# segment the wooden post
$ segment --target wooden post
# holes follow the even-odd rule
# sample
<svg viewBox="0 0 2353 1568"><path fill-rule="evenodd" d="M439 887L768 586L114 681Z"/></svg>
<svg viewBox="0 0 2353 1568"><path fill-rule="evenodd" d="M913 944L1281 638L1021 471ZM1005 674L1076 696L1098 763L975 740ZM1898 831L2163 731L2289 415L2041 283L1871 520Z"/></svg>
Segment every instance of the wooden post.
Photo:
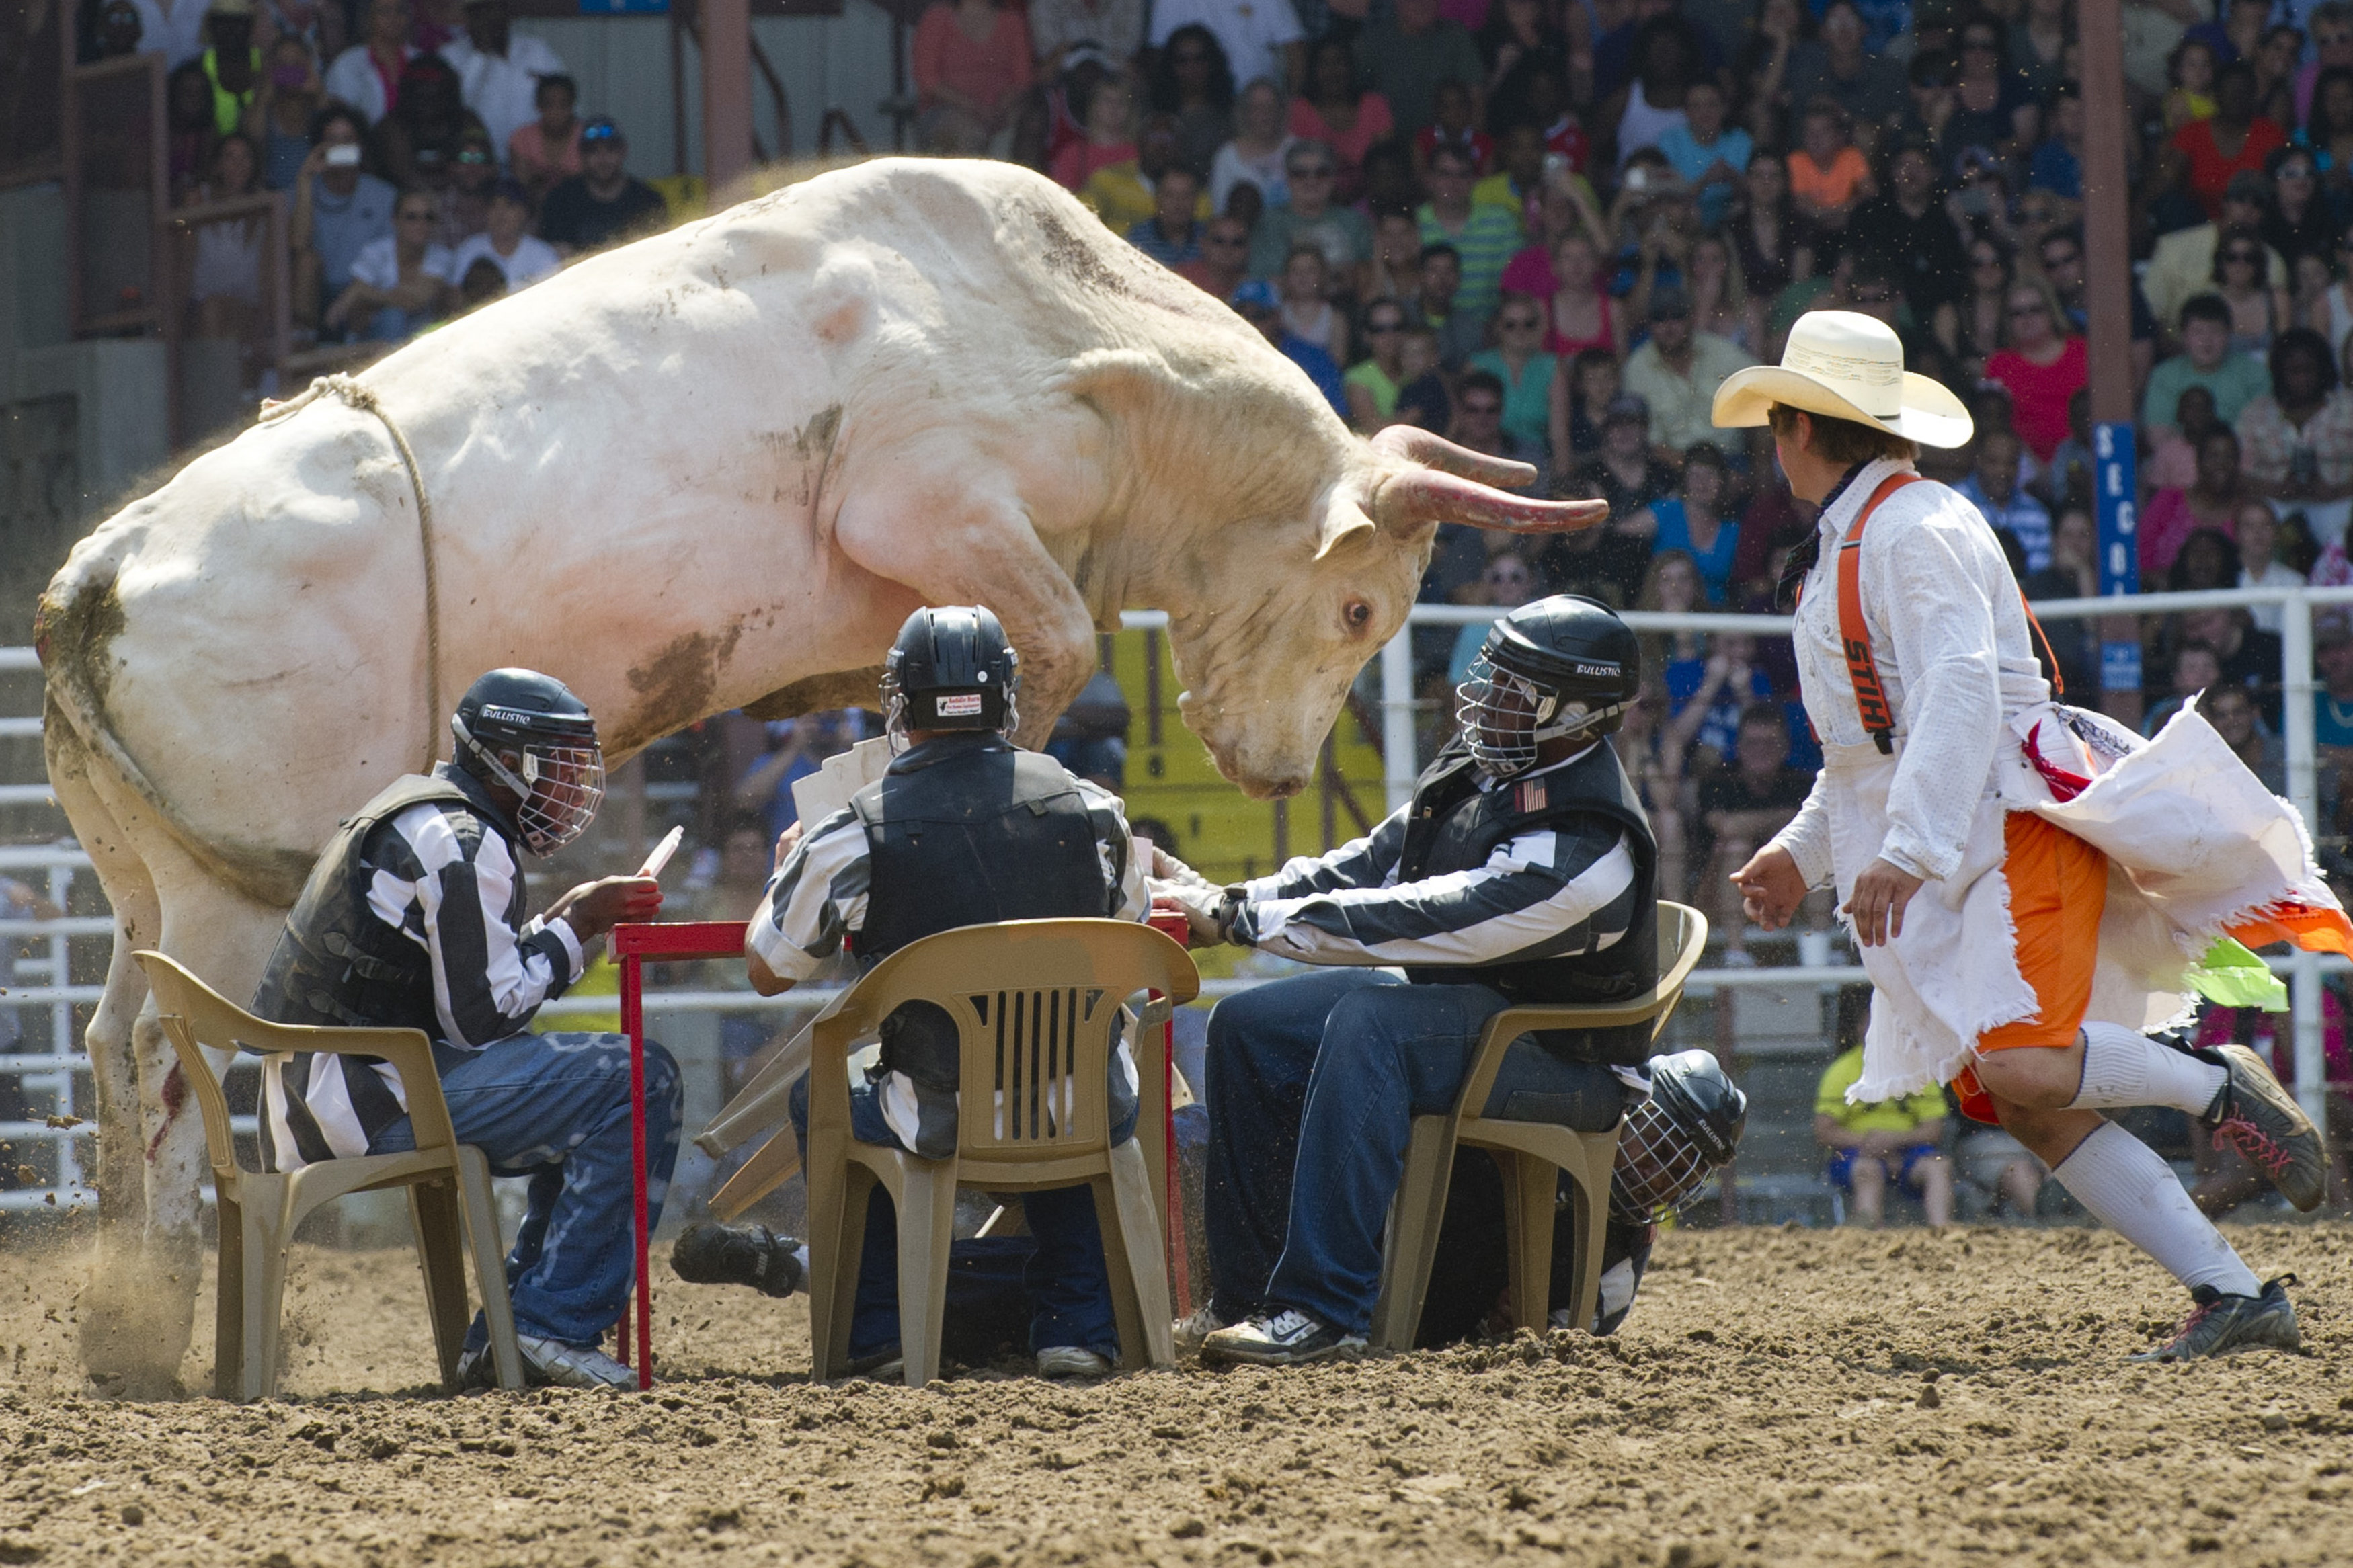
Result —
<svg viewBox="0 0 2353 1568"><path fill-rule="evenodd" d="M752 166L753 131L750 68L751 39L748 0L701 0L704 151L704 174L712 211L727 198L722 193Z"/></svg>
<svg viewBox="0 0 2353 1568"><path fill-rule="evenodd" d="M2129 249L2126 140L2131 131L2123 75L2119 0L2078 0L2086 128L2083 180L2090 405L2097 461L2094 481L2100 553L2100 592L2126 595L2137 592L2137 495L2134 479L2134 384L2131 359L2131 289L2135 287ZM2101 704L2112 716L2137 724L2141 708L2138 624L2132 616L2102 620Z"/></svg>

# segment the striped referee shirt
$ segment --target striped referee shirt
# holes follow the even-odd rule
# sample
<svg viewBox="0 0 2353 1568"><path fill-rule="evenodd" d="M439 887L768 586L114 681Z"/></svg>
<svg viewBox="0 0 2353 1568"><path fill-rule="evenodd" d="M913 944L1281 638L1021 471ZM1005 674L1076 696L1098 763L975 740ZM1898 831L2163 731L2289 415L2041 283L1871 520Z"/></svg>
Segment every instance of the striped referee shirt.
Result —
<svg viewBox="0 0 2353 1568"><path fill-rule="evenodd" d="M561 995L585 969L581 942L567 921L526 916L526 881L507 836L474 811L456 803L428 802L411 806L375 828L362 846L361 858L372 873L366 901L371 913L424 949L429 957L435 1026L429 1033L438 1060L447 1068L456 1053L479 1051L524 1030L543 1003ZM365 1154L373 1139L406 1112L406 1094L396 1068L352 1058L306 1055L269 1058L264 1066L265 1122L277 1170L291 1170L320 1160Z"/></svg>
<svg viewBox="0 0 2353 1568"><path fill-rule="evenodd" d="M1398 874L1410 805L1383 821L1373 832L1319 858L1296 858L1272 875L1246 883L1233 928L1234 940L1282 957L1322 965L1482 965L1604 951L1626 937L1638 906L1637 861L1625 830L1601 816L1525 831L1498 846L1481 867L1399 882ZM1587 753L1506 780L1513 784L1571 765Z"/></svg>
<svg viewBox="0 0 2353 1568"><path fill-rule="evenodd" d="M818 821L776 871L747 929L746 949L779 978L797 984L814 976L865 923L871 871L868 834L853 810L846 806ZM1103 917L1141 921L1149 914L1150 896L1118 798L1081 778L1073 780L1088 809L1111 906L1098 912ZM913 1079L896 1071L880 1074L877 1082L884 1118L907 1149L932 1146L941 1129L926 1127ZM1117 1055L1131 1097L1135 1090L1135 1068L1124 1038Z"/></svg>

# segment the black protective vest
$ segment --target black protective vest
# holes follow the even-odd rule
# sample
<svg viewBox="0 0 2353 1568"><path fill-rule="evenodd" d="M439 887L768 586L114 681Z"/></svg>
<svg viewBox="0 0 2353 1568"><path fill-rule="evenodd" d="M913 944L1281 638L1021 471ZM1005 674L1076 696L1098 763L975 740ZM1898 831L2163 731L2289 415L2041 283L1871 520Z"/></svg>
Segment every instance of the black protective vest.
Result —
<svg viewBox="0 0 2353 1568"><path fill-rule="evenodd" d="M1624 828L1636 862L1637 900L1628 935L1608 949L1475 966L1411 966L1406 972L1416 984L1476 983L1492 986L1515 1004L1623 1002L1657 983L1655 840L1638 795L1606 741L1572 763L1525 780L1503 782L1482 792L1476 765L1458 742L1444 749L1417 782L1397 876L1404 883L1482 867L1496 847L1523 832L1600 816ZM1613 1062L1638 1063L1649 1056L1650 1026L1646 1024L1603 1034L1552 1032L1537 1037L1547 1047Z"/></svg>
<svg viewBox="0 0 2353 1568"><path fill-rule="evenodd" d="M865 829L871 857L865 920L849 944L862 971L912 942L954 928L1018 920L1106 917L1114 908L1088 808L1073 777L1051 757L1020 750L995 736L971 734L930 741L895 758L881 779L856 793L849 804ZM934 1089L953 1089L957 1080L957 1036L948 1016L928 1004L910 1004L895 1012L881 1027L883 1064Z"/></svg>
<svg viewBox="0 0 2353 1568"><path fill-rule="evenodd" d="M397 780L343 823L320 857L266 965L252 1011L268 1021L305 1026L417 1028L433 1037L437 1031L429 957L423 947L379 918L367 905L367 888L376 869L362 858L366 841L375 827L418 803L444 803L466 806L502 834L505 826L490 806L450 780L412 773Z"/></svg>

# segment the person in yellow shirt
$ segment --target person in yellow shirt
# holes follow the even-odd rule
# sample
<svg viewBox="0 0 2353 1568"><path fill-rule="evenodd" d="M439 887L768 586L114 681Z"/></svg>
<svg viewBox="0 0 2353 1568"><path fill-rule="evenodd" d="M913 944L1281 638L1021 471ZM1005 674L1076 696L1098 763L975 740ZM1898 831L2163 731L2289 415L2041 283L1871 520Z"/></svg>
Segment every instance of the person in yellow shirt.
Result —
<svg viewBox="0 0 2353 1568"><path fill-rule="evenodd" d="M1940 1147L1946 1112L1942 1093L1933 1090L1877 1103L1848 1104L1844 1096L1862 1070L1862 1047L1858 1042L1833 1060L1819 1082L1815 1121L1816 1139L1830 1150L1829 1176L1837 1186L1852 1193L1852 1221L1876 1229L1883 1222L1887 1184L1899 1183L1920 1195L1930 1226L1948 1226L1953 1215L1953 1175Z"/></svg>

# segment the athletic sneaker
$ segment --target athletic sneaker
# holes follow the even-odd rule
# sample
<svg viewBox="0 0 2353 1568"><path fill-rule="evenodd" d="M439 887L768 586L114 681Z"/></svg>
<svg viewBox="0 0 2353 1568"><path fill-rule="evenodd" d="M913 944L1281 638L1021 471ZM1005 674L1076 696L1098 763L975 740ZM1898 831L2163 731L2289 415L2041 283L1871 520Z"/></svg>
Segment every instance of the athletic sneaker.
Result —
<svg viewBox="0 0 2353 1568"><path fill-rule="evenodd" d="M2327 1184L2327 1157L2322 1137L2295 1100L2253 1051L2240 1044L2217 1047L2230 1077L2203 1119L2211 1126L2216 1148L2229 1142L2269 1177L2274 1186L2300 1211L2311 1211L2324 1200Z"/></svg>
<svg viewBox="0 0 2353 1568"><path fill-rule="evenodd" d="M1176 1352L1180 1356L1197 1354L1209 1336L1226 1326L1210 1307L1205 1303L1187 1317L1176 1321L1173 1326L1173 1337Z"/></svg>
<svg viewBox="0 0 2353 1568"><path fill-rule="evenodd" d="M1257 1317L1211 1333L1204 1340L1199 1355L1204 1362L1273 1366L1299 1365L1329 1359L1355 1359L1367 1348L1366 1336L1344 1332L1296 1309Z"/></svg>
<svg viewBox="0 0 2353 1568"><path fill-rule="evenodd" d="M2253 1349L2301 1350L2301 1341L2293 1306L2284 1288L2296 1279L2292 1273L2265 1282L2259 1296L2224 1295L2210 1286L2196 1287L2191 1292L2195 1307L2169 1343L2127 1359L2137 1363L2173 1362L2215 1356Z"/></svg>
<svg viewBox="0 0 2353 1568"><path fill-rule="evenodd" d="M1036 1361L1039 1375L1050 1379L1082 1378L1099 1378L1110 1375L1113 1370L1113 1362L1099 1353L1078 1346L1057 1346L1042 1349L1037 1352Z"/></svg>
<svg viewBox="0 0 2353 1568"><path fill-rule="evenodd" d="M670 1261L681 1279L695 1284L743 1284L777 1300L790 1297L802 1282L803 1269L796 1252L800 1244L793 1237L778 1236L764 1225L730 1226L700 1221L687 1227L674 1242Z"/></svg>
<svg viewBox="0 0 2353 1568"><path fill-rule="evenodd" d="M525 1386L635 1389L638 1380L635 1371L594 1347L579 1347L551 1338L517 1334ZM459 1370L461 1387L496 1387L495 1363L488 1345L462 1352Z"/></svg>

